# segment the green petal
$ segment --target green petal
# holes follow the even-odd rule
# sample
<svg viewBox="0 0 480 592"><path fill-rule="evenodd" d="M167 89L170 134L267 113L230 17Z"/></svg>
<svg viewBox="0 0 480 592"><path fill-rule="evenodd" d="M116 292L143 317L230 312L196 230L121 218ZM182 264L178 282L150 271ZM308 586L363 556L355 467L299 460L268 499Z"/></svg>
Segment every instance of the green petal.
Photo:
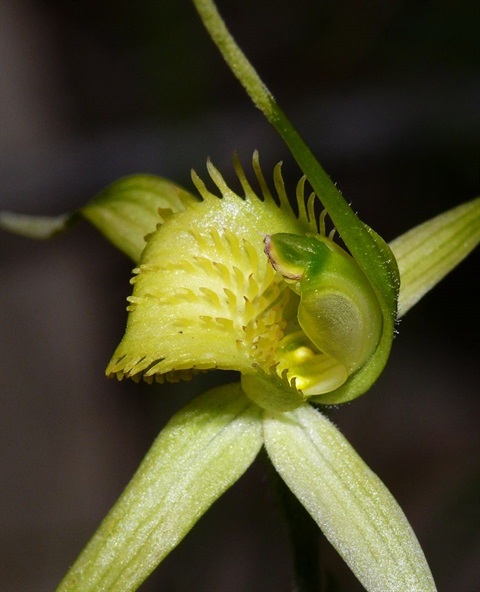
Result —
<svg viewBox="0 0 480 592"><path fill-rule="evenodd" d="M34 239L48 239L66 230L81 216L89 221L114 245L137 263L145 245L145 236L154 231L157 225L163 222L162 214L183 211L188 204L198 200L177 185L165 179L151 175L134 175L116 181L101 192L85 206L76 212L53 217L24 215L8 212L0 212L0 228Z"/></svg>
<svg viewBox="0 0 480 592"><path fill-rule="evenodd" d="M330 421L307 404L294 411L281 414L265 412L264 435L266 449L275 467L291 490L296 495L349 566L368 592L435 592L435 586L423 553L409 523L388 489L368 467Z"/></svg>
<svg viewBox="0 0 480 592"><path fill-rule="evenodd" d="M183 211L189 204L199 200L172 182L162 178L151 175L136 175L116 181L100 193L94 199L81 209L82 215L94 225L109 240L137 263L145 246L145 236L154 231L157 225L162 223L165 214Z"/></svg>
<svg viewBox="0 0 480 592"><path fill-rule="evenodd" d="M156 440L129 485L76 562L59 586L57 592L128 592L136 589L162 560L182 539L216 499L237 481L254 460L262 444L260 410L247 399L237 383L214 389L197 398L173 417Z"/></svg>
<svg viewBox="0 0 480 592"><path fill-rule="evenodd" d="M397 260L400 272L401 284L398 306L399 317L404 314L431 289L465 258L480 243L480 198L477 198L442 214L414 228L391 242L390 246Z"/></svg>

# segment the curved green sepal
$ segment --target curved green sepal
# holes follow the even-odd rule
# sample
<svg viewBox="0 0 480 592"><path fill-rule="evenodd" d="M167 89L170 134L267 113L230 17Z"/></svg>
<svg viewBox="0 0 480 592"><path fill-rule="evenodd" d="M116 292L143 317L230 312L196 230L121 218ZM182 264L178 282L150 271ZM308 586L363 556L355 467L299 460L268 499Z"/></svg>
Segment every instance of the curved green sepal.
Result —
<svg viewBox="0 0 480 592"><path fill-rule="evenodd" d="M96 197L80 210L81 214L95 226L105 237L134 261L138 262L145 245L145 237L156 229L157 225L163 222L162 214L174 213L183 211L188 204L198 201L198 199L177 185L165 179L151 175L134 175L116 181L101 192Z"/></svg>
<svg viewBox="0 0 480 592"><path fill-rule="evenodd" d="M117 180L102 191L88 203L76 212L53 217L24 215L8 212L0 212L0 228L34 239L49 239L65 231L82 216L95 226L110 242L137 263L145 246L145 237L156 229L157 225L163 222L162 214L181 212L191 203L199 200L171 181L151 175L134 175Z"/></svg>
<svg viewBox="0 0 480 592"><path fill-rule="evenodd" d="M260 409L249 401L237 383L216 388L195 399L172 418L156 440L127 488L59 586L56 592L129 592L135 590L162 560L181 540L218 497L237 481L257 456L262 444Z"/></svg>
<svg viewBox="0 0 480 592"><path fill-rule="evenodd" d="M401 285L398 306L398 315L402 316L467 256L480 243L480 197L439 215L428 221L412 229L391 242L390 246L396 258L400 271Z"/></svg>
<svg viewBox="0 0 480 592"><path fill-rule="evenodd" d="M387 488L367 466L333 424L325 417L307 404L294 411L281 414L265 413L263 425L265 446L274 466L291 490L304 506L368 592L403 592L407 591L435 592L435 585L423 553L415 536L405 516Z"/></svg>
<svg viewBox="0 0 480 592"><path fill-rule="evenodd" d="M382 336L377 350L359 371L351 375L347 382L336 395L325 402L339 403L353 399L368 390L382 371L388 358L394 334L399 286L399 277L394 258L387 244L374 232L361 222L334 184L291 123L276 103L272 95L239 47L228 30L217 9L213 0L192 0L207 30L227 63L241 83L256 106L260 108L265 116L286 143L295 159L327 211L342 239L359 266L365 274L377 296L383 316Z"/></svg>
<svg viewBox="0 0 480 592"><path fill-rule="evenodd" d="M389 357L395 331L396 314L392 312L397 310L397 298L400 283L398 267L394 256L389 246L384 242L382 238L371 229L365 226L372 238L376 243L385 263L385 268L390 270L389 274L374 285L371 281L371 274L367 276L376 295L382 312L382 333L376 349L364 366L349 376L346 382L335 391L311 399L314 403L325 404L339 404L352 400L368 391L376 381L384 369ZM385 291L380 291L379 286L382 281L385 281Z"/></svg>

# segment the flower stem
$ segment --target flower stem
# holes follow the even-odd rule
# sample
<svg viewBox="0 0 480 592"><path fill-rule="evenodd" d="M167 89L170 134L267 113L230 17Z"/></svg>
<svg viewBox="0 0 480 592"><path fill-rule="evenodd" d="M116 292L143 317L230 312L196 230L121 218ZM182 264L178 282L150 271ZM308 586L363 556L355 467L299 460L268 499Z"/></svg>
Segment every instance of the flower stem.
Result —
<svg viewBox="0 0 480 592"><path fill-rule="evenodd" d="M213 0L192 0L206 29L232 71L242 85L253 102L262 112L271 125L275 128L284 141L328 212L337 230L355 257L355 251L369 253L370 257L380 261L377 245L349 205L344 199L334 183L313 154L305 142L276 102L272 94L262 80L231 34L217 9Z"/></svg>
<svg viewBox="0 0 480 592"><path fill-rule="evenodd" d="M335 592L336 588L332 577L322 568L321 553L321 544L324 537L317 525L294 494L290 490L267 458L265 458L269 472L269 476L282 507L287 526L292 548L295 592Z"/></svg>
<svg viewBox="0 0 480 592"><path fill-rule="evenodd" d="M230 33L218 11L213 0L192 0L206 29L230 68L247 92L254 103L263 113L284 141L325 208L343 241L369 281L379 301L383 317L383 332L377 349L367 364L351 377L344 386L337 389L333 400L325 400L327 404L335 404L352 399L368 390L381 372L387 361L394 333L394 324L396 316L396 303L399 287L399 276L395 260L387 244L358 218L297 131L278 105L272 95Z"/></svg>

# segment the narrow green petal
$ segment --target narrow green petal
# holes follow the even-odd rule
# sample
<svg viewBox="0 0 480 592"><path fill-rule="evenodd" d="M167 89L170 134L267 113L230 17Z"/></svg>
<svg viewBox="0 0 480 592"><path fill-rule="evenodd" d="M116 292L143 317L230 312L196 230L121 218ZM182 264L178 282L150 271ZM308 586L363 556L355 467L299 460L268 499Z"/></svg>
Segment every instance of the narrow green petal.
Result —
<svg viewBox="0 0 480 592"><path fill-rule="evenodd" d="M468 255L480 243L480 197L443 213L416 227L392 241L390 245L399 266L401 285L398 306L399 317L404 314Z"/></svg>
<svg viewBox="0 0 480 592"><path fill-rule="evenodd" d="M56 592L127 592L135 590L162 560L182 539L216 499L237 481L254 460L262 444L260 410L245 397L239 384L231 384L214 389L197 398L173 417L156 440L128 486L85 549L59 586Z"/></svg>
<svg viewBox="0 0 480 592"><path fill-rule="evenodd" d="M423 553L409 523L388 489L367 466L333 424L310 406L304 405L296 410L282 414L265 413L264 426L264 436L266 449L276 469L313 518L368 592L435 592L435 586Z"/></svg>
<svg viewBox="0 0 480 592"><path fill-rule="evenodd" d="M161 215L163 211L167 213L175 213L184 210L187 205L199 200L172 182L162 178L151 175L135 175L118 180L110 185L80 210L82 215L94 225L111 242L137 263L145 245L145 236L155 231L157 225L163 221Z"/></svg>
<svg viewBox="0 0 480 592"><path fill-rule="evenodd" d="M87 204L76 212L52 217L26 215L9 212L0 212L0 228L32 239L49 239L66 230L82 216L94 225L110 242L137 263L145 246L145 236L155 231L156 227L164 221L162 215L183 211L189 204L199 200L178 186L165 179L151 175L134 175L116 181L102 191Z"/></svg>

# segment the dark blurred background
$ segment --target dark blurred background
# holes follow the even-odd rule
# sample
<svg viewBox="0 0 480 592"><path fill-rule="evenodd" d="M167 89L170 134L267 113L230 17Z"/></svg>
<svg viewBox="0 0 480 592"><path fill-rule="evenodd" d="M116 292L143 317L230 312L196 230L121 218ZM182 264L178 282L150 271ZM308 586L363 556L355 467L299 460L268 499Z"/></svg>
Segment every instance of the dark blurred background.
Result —
<svg viewBox="0 0 480 592"><path fill-rule="evenodd" d="M0 0L1 209L48 215L74 210L113 180L130 173L149 172L171 178L191 189L190 168L205 176L205 160L209 155L229 180L233 179L231 157L235 149L247 166L253 150L259 148L265 174L281 159L287 184L292 191L300 173L291 156L223 64L188 0ZM158 431L184 402L225 376L207 375L173 388L120 383L104 379L104 369L124 330L131 263L83 222L52 242L38 243L2 233L0 237L1 293L1 531L2 592L46 592L53 589L127 482ZM409 1L242 0L218 2L222 14L278 100L360 216L388 240L428 218L477 195L479 177L478 3L463 0ZM440 591L472 592L480 589L478 341L478 254L474 254L402 320L389 366L370 394L333 412L333 418L367 462L387 484L407 514L425 550ZM292 589L289 545L279 505L269 486L265 462L260 459L202 520L143 587L142 591L203 592L286 592ZM362 589L326 542L321 559L338 580L338 591L354 592Z"/></svg>

